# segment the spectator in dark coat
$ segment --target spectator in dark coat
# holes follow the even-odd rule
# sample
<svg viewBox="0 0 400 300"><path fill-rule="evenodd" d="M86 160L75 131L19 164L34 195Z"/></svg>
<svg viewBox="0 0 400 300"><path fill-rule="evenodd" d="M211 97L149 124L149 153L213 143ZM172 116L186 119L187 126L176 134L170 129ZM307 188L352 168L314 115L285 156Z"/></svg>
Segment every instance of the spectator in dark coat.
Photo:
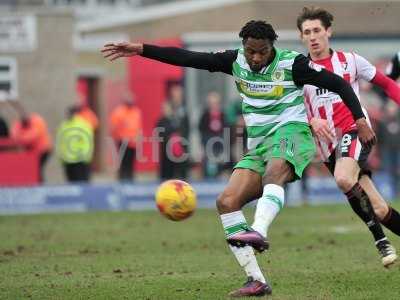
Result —
<svg viewBox="0 0 400 300"><path fill-rule="evenodd" d="M207 107L200 118L199 127L204 156L203 157L203 172L205 177L214 177L220 174L224 166L229 159L229 153L227 158L224 152L229 150L229 140L224 141L224 129L226 129L229 134L229 128L225 120L224 114L221 107L221 96L216 92L210 92L207 96Z"/></svg>

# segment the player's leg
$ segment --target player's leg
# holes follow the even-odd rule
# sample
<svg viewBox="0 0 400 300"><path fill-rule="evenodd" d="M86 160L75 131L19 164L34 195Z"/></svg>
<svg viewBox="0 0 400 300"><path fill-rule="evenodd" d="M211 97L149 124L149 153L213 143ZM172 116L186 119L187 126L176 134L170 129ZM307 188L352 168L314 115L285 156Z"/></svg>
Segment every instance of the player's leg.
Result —
<svg viewBox="0 0 400 300"><path fill-rule="evenodd" d="M271 158L266 167L266 175L264 179L265 184L261 198L259 198L255 214L254 222L250 229L234 235L227 240L232 245L238 246L249 245L259 252L262 252L268 248L268 244L266 240L267 232L268 228L284 205L284 191L283 187L285 183L293 180L294 176L293 168L286 160L279 158Z"/></svg>
<svg viewBox="0 0 400 300"><path fill-rule="evenodd" d="M224 190L219 196L216 204L218 210L220 214L232 213L232 212L240 210L245 204L257 198L261 194L262 180L262 176L257 172L253 170L244 168L235 168L231 176L227 185Z"/></svg>
<svg viewBox="0 0 400 300"><path fill-rule="evenodd" d="M279 212L284 207L285 198L283 186L287 183L301 178L304 170L314 158L315 152L315 146L313 138L308 126L305 126L300 123L292 123L278 129L271 142L272 146L272 151L267 151L266 158L268 161L264 182L263 195L258 201L254 221L252 228L267 238L269 227Z"/></svg>
<svg viewBox="0 0 400 300"><path fill-rule="evenodd" d="M253 246L257 251L263 251L258 246L261 240L266 238L268 229L270 225L284 205L284 191L283 187L286 183L300 178L305 167L310 163L314 156L315 152L315 147L309 127L300 123L293 123L280 127L274 134L267 138L263 146L265 149L259 147L259 153L262 153L263 159L268 162L266 168L264 180L265 185L263 189L262 197L258 200L254 222L252 226L253 231L249 231L233 237L230 241L243 242Z"/></svg>
<svg viewBox="0 0 400 300"><path fill-rule="evenodd" d="M284 185L288 182L292 181L295 177L293 166L285 160L280 158L273 158L267 163L266 173L264 180L265 185L264 185L262 197L258 199L253 225L252 223L252 228L266 238L267 238L269 227L280 211L283 208L285 200L284 195Z"/></svg>
<svg viewBox="0 0 400 300"><path fill-rule="evenodd" d="M246 203L258 197L262 191L262 176L258 173L250 169L236 168L233 172L226 187L217 200L217 206L224 229L227 240L232 236L249 230L246 220L241 209ZM230 296L250 296L270 294L272 291L261 271L259 267L252 247L244 245L240 247L229 245L232 252L236 258L239 264L245 271L249 279L244 287L233 292Z"/></svg>
<svg viewBox="0 0 400 300"><path fill-rule="evenodd" d="M360 169L357 161L348 157L342 157L337 160L334 171L335 180L338 186L346 196L353 210L364 222L366 224L373 235L376 243L382 240L386 240L386 238L375 214L368 196L362 187L358 182L358 177Z"/></svg>
<svg viewBox="0 0 400 300"><path fill-rule="evenodd" d="M362 175L359 181L360 184L363 188L369 197L373 208L376 215L382 225L383 225L397 235L400 236L400 214L385 201L381 195L377 190L371 178L367 175Z"/></svg>
<svg viewBox="0 0 400 300"><path fill-rule="evenodd" d="M381 255L383 265L386 267L392 264L397 258L395 252L385 250L392 250L390 243L385 235L372 207L369 197L358 181L360 170L360 166L365 166L370 149L363 147L358 139L356 132L345 133L337 149L338 157L335 162L333 172L337 185L345 194L353 210L368 227L374 238L375 244Z"/></svg>

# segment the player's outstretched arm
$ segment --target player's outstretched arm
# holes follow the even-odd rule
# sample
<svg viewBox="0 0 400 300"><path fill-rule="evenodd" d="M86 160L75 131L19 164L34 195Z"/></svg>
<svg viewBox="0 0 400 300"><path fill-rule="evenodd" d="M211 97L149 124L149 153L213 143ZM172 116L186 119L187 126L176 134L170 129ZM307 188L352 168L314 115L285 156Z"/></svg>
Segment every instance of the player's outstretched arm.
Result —
<svg viewBox="0 0 400 300"><path fill-rule="evenodd" d="M394 101L400 106L400 88L397 84L390 76L397 76L392 72L390 75L386 76L367 60L363 57L355 53L353 53L355 61L356 67L357 79L360 78L370 82L382 88L385 93L388 97Z"/></svg>
<svg viewBox="0 0 400 300"><path fill-rule="evenodd" d="M387 96L399 105L400 105L400 88L396 82L392 79L387 76L385 76L381 71L377 70L375 75L371 82L372 83L381 87L384 91Z"/></svg>
<svg viewBox="0 0 400 300"><path fill-rule="evenodd" d="M113 61L119 58L124 57L128 57L138 55L142 55L143 51L143 44L139 43L119 42L121 43L109 43L105 44L101 50L103 56L111 61Z"/></svg>
<svg viewBox="0 0 400 300"><path fill-rule="evenodd" d="M237 50L227 50L223 52L215 53L202 52L192 51L175 47L162 47L148 44L144 44L123 42L124 43L109 43L104 46L101 51L104 57L112 61L122 57L126 57L138 55L169 64L179 66L207 70L211 72L222 72L231 75L232 73L232 65L237 57Z"/></svg>
<svg viewBox="0 0 400 300"><path fill-rule="evenodd" d="M400 52L393 57L391 62L387 71L387 74L391 79L396 80L400 77Z"/></svg>

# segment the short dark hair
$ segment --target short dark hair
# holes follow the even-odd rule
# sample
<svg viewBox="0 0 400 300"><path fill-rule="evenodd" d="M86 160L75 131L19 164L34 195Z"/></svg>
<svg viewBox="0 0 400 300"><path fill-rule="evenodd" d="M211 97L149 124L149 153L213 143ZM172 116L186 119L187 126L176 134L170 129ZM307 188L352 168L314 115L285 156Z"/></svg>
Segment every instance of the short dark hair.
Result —
<svg viewBox="0 0 400 300"><path fill-rule="evenodd" d="M275 32L271 24L264 22L266 21L258 20L252 20L248 22L242 27L242 28L239 34L239 37L244 41L245 41L249 38L260 39L265 39L269 40L272 44L277 40L278 36Z"/></svg>
<svg viewBox="0 0 400 300"><path fill-rule="evenodd" d="M67 108L67 114L68 118L70 118L77 114L81 111L81 107L78 105L72 105Z"/></svg>
<svg viewBox="0 0 400 300"><path fill-rule="evenodd" d="M302 31L302 24L307 20L320 20L325 29L330 28L334 19L333 15L326 10L318 7L304 7L302 11L297 18L297 26L300 32Z"/></svg>

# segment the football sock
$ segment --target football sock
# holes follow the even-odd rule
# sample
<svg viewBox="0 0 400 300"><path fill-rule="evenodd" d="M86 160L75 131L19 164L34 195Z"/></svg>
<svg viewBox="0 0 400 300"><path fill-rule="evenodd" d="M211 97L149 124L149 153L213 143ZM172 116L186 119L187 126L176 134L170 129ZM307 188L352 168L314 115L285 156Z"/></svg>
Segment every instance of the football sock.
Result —
<svg viewBox="0 0 400 300"><path fill-rule="evenodd" d="M400 214L393 208L389 206L389 211L382 221L381 222L383 225L397 235L399 235L400 237Z"/></svg>
<svg viewBox="0 0 400 300"><path fill-rule="evenodd" d="M380 241L387 239L378 220L374 212L368 196L358 182L351 188L351 190L345 193L350 204L353 210L363 221L368 227L374 237L376 245Z"/></svg>
<svg viewBox="0 0 400 300"><path fill-rule="evenodd" d="M267 237L268 229L270 225L284 205L284 190L281 186L274 184L266 184L264 188L262 197L258 201L253 224L251 227L262 235L262 236Z"/></svg>
<svg viewBox="0 0 400 300"><path fill-rule="evenodd" d="M265 279L261 271L256 259L253 248L251 246L237 247L229 245L230 248L237 260L240 266L245 270L247 277L251 277L256 280L266 283ZM246 221L242 211L236 211L229 213L220 215L225 234L227 238L239 233L244 232L249 229Z"/></svg>

